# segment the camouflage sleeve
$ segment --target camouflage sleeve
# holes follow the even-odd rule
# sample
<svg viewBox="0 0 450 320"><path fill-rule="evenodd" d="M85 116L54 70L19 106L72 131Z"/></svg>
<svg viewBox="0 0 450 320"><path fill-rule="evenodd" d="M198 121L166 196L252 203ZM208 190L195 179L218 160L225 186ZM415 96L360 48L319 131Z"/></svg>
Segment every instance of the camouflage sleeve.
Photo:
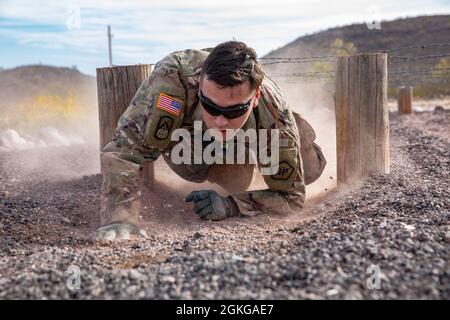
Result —
<svg viewBox="0 0 450 320"><path fill-rule="evenodd" d="M305 199L305 188L300 150L299 140L289 138L287 145L279 148L279 165L278 172L273 175L263 175L265 181L269 188L265 190L248 191L236 193L233 197L237 204L242 215L253 216L264 212L265 213L285 214L292 213L303 207ZM280 132L280 137L286 137L286 132ZM293 134L294 130L289 130L289 135Z"/></svg>
<svg viewBox="0 0 450 320"><path fill-rule="evenodd" d="M100 213L102 226L115 222L125 222L137 224L141 205L140 199L141 195L140 188L140 170L144 160L155 160L160 156L166 145L170 141L169 137L177 122L181 121L183 111L176 117L156 108L155 104L161 93L167 94L177 99L182 103L185 99L185 91L179 79L179 56L174 53L169 55L157 63L151 75L145 79L133 98L128 107L119 120L113 140L103 148L101 155L102 173L103 178L102 189L102 196ZM163 136L167 139L158 139L154 136L159 138Z"/></svg>
<svg viewBox="0 0 450 320"><path fill-rule="evenodd" d="M278 170L275 174L269 175L263 175L265 181L269 188L265 190L247 191L238 193L232 196L237 204L242 215L253 216L263 212L268 213L285 214L292 213L303 207L305 200L305 189L303 165L302 161L301 152L300 136L294 116L292 112L278 88L271 88L271 94L277 95L263 101L258 107L267 110L268 104L275 104L278 111L275 128L279 130L280 145L279 150L279 162ZM260 168L268 166L259 164ZM262 117L268 118L270 116L264 115ZM267 98L268 94L263 93ZM270 142L266 145L270 146Z"/></svg>

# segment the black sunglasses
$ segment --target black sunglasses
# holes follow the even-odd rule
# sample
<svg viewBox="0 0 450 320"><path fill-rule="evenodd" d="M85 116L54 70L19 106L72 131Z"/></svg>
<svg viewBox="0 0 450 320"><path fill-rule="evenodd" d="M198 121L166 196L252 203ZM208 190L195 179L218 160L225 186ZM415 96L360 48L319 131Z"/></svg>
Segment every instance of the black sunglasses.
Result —
<svg viewBox="0 0 450 320"><path fill-rule="evenodd" d="M250 106L254 96L247 102L248 103L235 105L225 108L219 107L209 99L202 94L201 90L199 90L198 95L201 103L205 110L211 115L216 116L222 115L229 119L233 119L237 118L241 116L247 112L249 107Z"/></svg>

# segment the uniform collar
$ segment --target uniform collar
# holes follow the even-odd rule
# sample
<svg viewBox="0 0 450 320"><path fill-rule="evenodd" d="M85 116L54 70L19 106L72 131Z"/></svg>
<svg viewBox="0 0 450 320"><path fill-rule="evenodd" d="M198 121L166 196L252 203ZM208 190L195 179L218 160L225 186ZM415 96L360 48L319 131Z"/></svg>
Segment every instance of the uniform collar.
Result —
<svg viewBox="0 0 450 320"><path fill-rule="evenodd" d="M272 93L276 91L273 88L269 89L270 86L276 86L271 80L264 78L261 88L261 94L256 111L256 116L259 128L271 129L276 128L277 119L275 119L276 115L272 114L278 112L279 105L277 106L273 105L277 102L281 105L281 100ZM272 112L268 110L272 108Z"/></svg>
<svg viewBox="0 0 450 320"><path fill-rule="evenodd" d="M194 111L192 115L192 120L195 121L203 121L201 110L201 108L200 101L198 101Z"/></svg>

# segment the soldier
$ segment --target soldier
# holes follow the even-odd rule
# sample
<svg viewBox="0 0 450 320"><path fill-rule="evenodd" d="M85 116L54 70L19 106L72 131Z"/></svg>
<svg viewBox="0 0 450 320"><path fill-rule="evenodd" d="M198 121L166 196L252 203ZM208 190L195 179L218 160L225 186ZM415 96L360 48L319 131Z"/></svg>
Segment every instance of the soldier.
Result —
<svg viewBox="0 0 450 320"><path fill-rule="evenodd" d="M170 167L181 177L192 182L208 181L219 185L229 192L231 196L223 197L212 190L192 191L184 200L195 203L193 209L201 219L220 220L235 216L253 216L260 213L291 213L301 208L305 200L305 185L317 179L322 172L326 162L320 149L314 142L315 136L314 131L300 115L292 112L280 90L272 80L266 76L257 60L255 51L244 43L236 41L221 43L213 49L177 51L169 55L157 63L151 75L144 81L119 121L113 139L103 150L101 157L103 172L101 215L101 226L96 233L97 239L111 240L127 238L132 234L146 235L137 227L140 207L139 171L144 159L156 160L161 154ZM286 142L279 149L279 164L277 172L263 176L268 188L264 190L246 191L252 181L255 169L264 167L263 163L225 164L216 163L212 164L192 162L188 164L175 164L170 157L171 151L178 142L170 139L175 129L182 128L194 135L194 121L202 121L202 130L213 129L215 133L214 137L224 145L234 137L229 135L230 129L264 129L269 130L278 129L280 141Z"/></svg>

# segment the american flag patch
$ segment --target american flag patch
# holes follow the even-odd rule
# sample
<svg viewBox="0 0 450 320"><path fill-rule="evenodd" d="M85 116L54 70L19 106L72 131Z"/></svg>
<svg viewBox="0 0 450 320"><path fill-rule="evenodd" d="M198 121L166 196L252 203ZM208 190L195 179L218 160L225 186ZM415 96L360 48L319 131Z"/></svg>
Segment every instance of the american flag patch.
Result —
<svg viewBox="0 0 450 320"><path fill-rule="evenodd" d="M160 93L157 104L157 108L158 108L176 116L179 116L182 110L183 105L182 101L169 96L163 93Z"/></svg>

